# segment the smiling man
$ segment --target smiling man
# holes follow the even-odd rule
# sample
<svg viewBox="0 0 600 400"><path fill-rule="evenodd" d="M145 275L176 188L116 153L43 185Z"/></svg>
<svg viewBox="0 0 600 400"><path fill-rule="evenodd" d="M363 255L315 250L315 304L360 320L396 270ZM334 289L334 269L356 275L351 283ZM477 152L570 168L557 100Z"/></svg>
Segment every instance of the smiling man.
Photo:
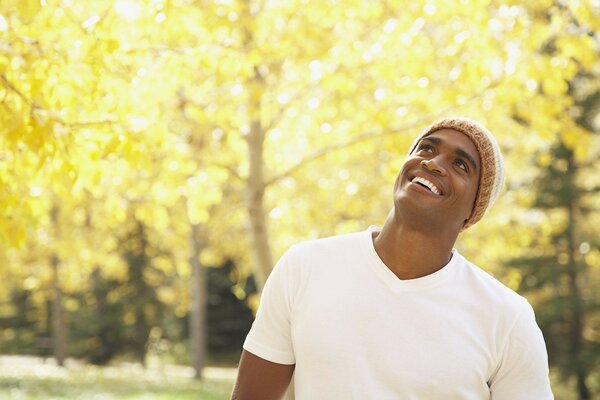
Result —
<svg viewBox="0 0 600 400"><path fill-rule="evenodd" d="M479 221L495 200L503 183L503 162L498 145L488 130L476 122L463 118L447 118L430 126L417 137L395 182L392 209L382 228L372 227L362 232L306 242L293 246L277 263L264 289L256 319L246 339L232 398L242 400L282 399L294 372L296 400L397 399L449 400L453 399L544 400L553 398L549 383L546 349L532 309L526 300L465 259L453 247L460 232Z"/></svg>

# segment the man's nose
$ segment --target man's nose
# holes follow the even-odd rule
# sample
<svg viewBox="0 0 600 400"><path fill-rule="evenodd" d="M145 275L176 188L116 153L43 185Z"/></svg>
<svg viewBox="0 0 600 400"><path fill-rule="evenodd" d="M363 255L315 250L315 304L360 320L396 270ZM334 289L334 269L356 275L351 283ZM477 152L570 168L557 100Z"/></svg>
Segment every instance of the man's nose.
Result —
<svg viewBox="0 0 600 400"><path fill-rule="evenodd" d="M426 169L434 173L441 175L445 175L446 171L439 161L435 157L427 160L422 160L421 163Z"/></svg>

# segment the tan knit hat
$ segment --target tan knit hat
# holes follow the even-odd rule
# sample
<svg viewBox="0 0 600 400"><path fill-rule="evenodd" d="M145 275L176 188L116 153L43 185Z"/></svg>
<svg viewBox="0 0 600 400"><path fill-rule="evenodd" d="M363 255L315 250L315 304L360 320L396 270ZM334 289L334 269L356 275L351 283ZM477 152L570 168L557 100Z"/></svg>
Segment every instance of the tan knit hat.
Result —
<svg viewBox="0 0 600 400"><path fill-rule="evenodd" d="M481 167L479 184L473 209L471 215L464 225L463 230L471 226L481 219L487 210L492 206L498 195L502 187L504 180L504 166L502 156L498 145L492 134L483 126L477 122L463 117L449 117L436 122L425 129L416 139L410 148L409 155L413 152L420 140L424 137L436 131L443 129L452 129L460 132L469 137L474 144L479 154Z"/></svg>

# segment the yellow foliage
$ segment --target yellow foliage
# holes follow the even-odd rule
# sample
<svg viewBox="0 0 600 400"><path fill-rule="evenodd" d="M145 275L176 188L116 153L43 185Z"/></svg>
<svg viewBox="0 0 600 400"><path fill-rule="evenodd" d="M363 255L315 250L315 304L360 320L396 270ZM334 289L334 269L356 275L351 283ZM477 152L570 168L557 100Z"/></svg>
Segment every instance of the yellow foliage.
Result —
<svg viewBox="0 0 600 400"><path fill-rule="evenodd" d="M550 96L557 96L565 94L568 89L568 85L567 85L566 81L559 76L548 76L542 83L542 88L543 86L544 93Z"/></svg>
<svg viewBox="0 0 600 400"><path fill-rule="evenodd" d="M196 225L204 223L209 219L209 214L207 209L203 207L201 203L195 198L189 198L187 201L187 214L191 225Z"/></svg>
<svg viewBox="0 0 600 400"><path fill-rule="evenodd" d="M170 288L166 287L162 286L164 287L159 287L157 291L157 296L160 301L165 304L175 304L179 301L179 297L180 293L179 293L174 290Z"/></svg>
<svg viewBox="0 0 600 400"><path fill-rule="evenodd" d="M537 157L537 161L540 167L547 167L551 164L552 160L552 158L550 154L548 153L542 153Z"/></svg>
<svg viewBox="0 0 600 400"><path fill-rule="evenodd" d="M122 321L124 325L129 326L133 325L135 324L137 319L135 314L134 311L130 310L123 314Z"/></svg>
<svg viewBox="0 0 600 400"><path fill-rule="evenodd" d="M586 160L594 149L593 145L594 143L593 138L593 134L570 120L565 122L563 129L560 132L560 136L563 143L570 149L574 150L575 158L577 161L582 162Z"/></svg>
<svg viewBox="0 0 600 400"><path fill-rule="evenodd" d="M520 285L522 280L522 276L518 269L511 269L508 273L503 280L505 284L509 287L514 290L518 289Z"/></svg>
<svg viewBox="0 0 600 400"><path fill-rule="evenodd" d="M201 264L205 266L213 266L222 265L224 261L223 256L215 251L215 250L210 248L206 248L201 251L199 259Z"/></svg>
<svg viewBox="0 0 600 400"><path fill-rule="evenodd" d="M22 0L20 1L14 1L17 5L17 9L20 14L20 16L24 21L29 22L36 17L39 12L41 5L40 1L36 0Z"/></svg>
<svg viewBox="0 0 600 400"><path fill-rule="evenodd" d="M80 307L80 305L78 300L71 298L67 298L64 303L65 309L71 312L77 311Z"/></svg>
<svg viewBox="0 0 600 400"><path fill-rule="evenodd" d="M596 272L600 272L600 251L596 250L594 250L585 255L585 260L586 264L593 268Z"/></svg>
<svg viewBox="0 0 600 400"><path fill-rule="evenodd" d="M587 69L591 69L598 60L594 54L597 45L592 37L585 36L583 37L560 37L557 41L557 45L564 57L571 58L578 61Z"/></svg>
<svg viewBox="0 0 600 400"><path fill-rule="evenodd" d="M2 272L22 277L25 259L46 260L49 252L59 251L66 283L72 286L84 282L93 262L99 262L105 275L124 280L125 267L119 256L119 244L134 223L142 223L148 232L149 247L161 247L173 254L173 262L158 261L159 268L189 280L190 224L200 225L207 234L200 258L204 265L217 265L230 256L249 274L250 246L247 235L248 135L251 127L264 130L261 158L263 179L282 178L265 185L265 206L275 257L297 240L354 230L382 221L390 207L391 187L412 137L426 124L446 114L463 114L486 122L505 150L510 186L497 214L490 214L490 227L477 227L462 244L492 270L500 267L510 250L521 249L564 228L565 216L551 213L544 219L529 211L534 195L526 186L538 172L535 165L548 166L554 161L544 152L558 137L574 151L577 163L597 159L598 143L577 121L570 85L580 73L594 74L593 66L599 62L592 33L600 30L597 14L589 1L558 3L549 0L531 2L501 1L393 2L347 1L342 8L318 1L268 2L256 9L248 2L175 2L135 1L128 7L109 2L10 0L0 4L0 186L0 235L4 248L24 246L14 263L3 263ZM23 280L25 285L44 287L51 279L46 263L34 280ZM159 297L175 304L173 288L160 286ZM521 275L514 269L505 278L511 287L519 287ZM53 224L49 214L56 204L63 210L60 220ZM590 265L597 266L597 251L584 256ZM175 312L183 316L190 302L185 300ZM543 238L533 235L533 227L539 228ZM572 29L574 17L582 29Z"/></svg>

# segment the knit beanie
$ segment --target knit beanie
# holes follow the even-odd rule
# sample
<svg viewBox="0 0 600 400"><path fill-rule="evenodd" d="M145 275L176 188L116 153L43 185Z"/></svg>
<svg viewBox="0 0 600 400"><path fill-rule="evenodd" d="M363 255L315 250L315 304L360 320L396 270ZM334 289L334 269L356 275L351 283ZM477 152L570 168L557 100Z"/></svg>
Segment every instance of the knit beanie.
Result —
<svg viewBox="0 0 600 400"><path fill-rule="evenodd" d="M443 129L451 129L462 133L469 137L474 144L479 154L480 160L480 175L478 188L472 212L462 229L466 229L474 224L482 218L485 213L492 205L496 199L502 187L504 180L504 166L502 156L498 145L492 134L482 125L475 121L462 117L449 117L434 123L425 129L416 139L410 148L409 155L413 152L422 138L436 131Z"/></svg>

